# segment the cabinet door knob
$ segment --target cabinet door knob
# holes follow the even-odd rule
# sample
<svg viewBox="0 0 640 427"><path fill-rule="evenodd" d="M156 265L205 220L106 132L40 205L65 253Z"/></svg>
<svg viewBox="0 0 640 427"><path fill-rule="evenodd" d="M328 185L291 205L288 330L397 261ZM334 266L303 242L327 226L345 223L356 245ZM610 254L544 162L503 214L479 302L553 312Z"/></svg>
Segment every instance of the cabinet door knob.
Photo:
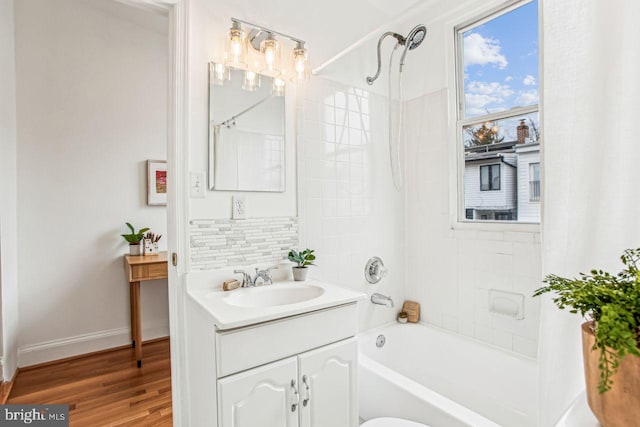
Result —
<svg viewBox="0 0 640 427"><path fill-rule="evenodd" d="M299 402L299 394L296 388L296 380L292 379L290 384L292 391L292 397L291 412L295 412L298 406Z"/></svg>
<svg viewBox="0 0 640 427"><path fill-rule="evenodd" d="M311 396L310 387L307 375L303 375L302 380L303 384L305 385L306 397L304 398L302 403L305 408L308 404L310 400Z"/></svg>

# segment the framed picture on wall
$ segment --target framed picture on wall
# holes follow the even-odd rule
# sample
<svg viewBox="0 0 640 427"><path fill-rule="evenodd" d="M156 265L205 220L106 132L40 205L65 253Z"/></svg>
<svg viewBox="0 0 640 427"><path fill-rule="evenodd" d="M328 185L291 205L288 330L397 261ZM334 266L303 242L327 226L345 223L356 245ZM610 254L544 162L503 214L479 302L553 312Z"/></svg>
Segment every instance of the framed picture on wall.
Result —
<svg viewBox="0 0 640 427"><path fill-rule="evenodd" d="M166 161L154 160L147 160L147 205L161 205L166 206L167 202L167 166Z"/></svg>

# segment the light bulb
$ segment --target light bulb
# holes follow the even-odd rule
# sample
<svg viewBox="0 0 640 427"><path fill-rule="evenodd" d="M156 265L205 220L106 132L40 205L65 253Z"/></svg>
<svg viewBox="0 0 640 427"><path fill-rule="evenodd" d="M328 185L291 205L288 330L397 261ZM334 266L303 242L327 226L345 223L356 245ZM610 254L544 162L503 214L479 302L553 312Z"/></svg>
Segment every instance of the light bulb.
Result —
<svg viewBox="0 0 640 427"><path fill-rule="evenodd" d="M217 86L223 86L225 80L230 80L230 70L224 64L218 63L212 63L210 72L211 76L211 83Z"/></svg>
<svg viewBox="0 0 640 427"><path fill-rule="evenodd" d="M244 80L242 88L248 91L255 91L259 88L260 84L260 76L255 72L250 70L246 70L244 76Z"/></svg>
<svg viewBox="0 0 640 427"><path fill-rule="evenodd" d="M284 80L280 78L274 78L273 81L272 91L272 95L277 96L284 96L285 94L285 80Z"/></svg>
<svg viewBox="0 0 640 427"><path fill-rule="evenodd" d="M260 45L260 51L263 57L263 66L260 72L265 75L274 77L279 75L280 55L280 45L271 32L269 33L264 41L262 41Z"/></svg>
<svg viewBox="0 0 640 427"><path fill-rule="evenodd" d="M229 67L243 69L247 69L246 52L246 45L245 40L246 36L245 32L241 29L240 23L233 21L232 27L229 30L227 40L226 53L226 60L225 65Z"/></svg>
<svg viewBox="0 0 640 427"><path fill-rule="evenodd" d="M298 42L293 52L293 72L294 70L293 79L299 81L308 80L310 73L308 61L308 53L304 46L303 42Z"/></svg>

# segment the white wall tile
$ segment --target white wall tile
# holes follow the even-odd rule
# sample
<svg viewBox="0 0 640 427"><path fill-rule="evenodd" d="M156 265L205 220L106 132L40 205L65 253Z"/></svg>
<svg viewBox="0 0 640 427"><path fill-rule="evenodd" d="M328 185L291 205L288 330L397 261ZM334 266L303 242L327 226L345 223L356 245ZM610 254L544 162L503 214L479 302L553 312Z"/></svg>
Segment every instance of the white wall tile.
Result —
<svg viewBox="0 0 640 427"><path fill-rule="evenodd" d="M541 274L539 233L514 231L459 228L452 228L449 200L452 194L449 181L450 150L456 148L451 144L447 117L448 92L443 90L407 102L406 115L405 164L407 236L407 265L420 265L419 269L409 268L407 272L407 294L415 298L423 306L423 318L433 324L454 330L452 318L456 318L457 332L520 354L534 357L538 337L539 303L530 296L539 285ZM501 289L525 294L525 320L516 320L489 314L488 289Z"/></svg>

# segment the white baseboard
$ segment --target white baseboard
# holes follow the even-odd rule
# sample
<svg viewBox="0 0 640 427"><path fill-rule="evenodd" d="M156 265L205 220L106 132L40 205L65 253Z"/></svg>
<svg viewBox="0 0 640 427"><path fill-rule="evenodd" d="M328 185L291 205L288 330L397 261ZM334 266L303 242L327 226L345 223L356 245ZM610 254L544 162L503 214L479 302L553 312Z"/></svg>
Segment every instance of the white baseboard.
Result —
<svg viewBox="0 0 640 427"><path fill-rule="evenodd" d="M121 346L131 344L130 328L118 328L99 332L85 334L23 346L18 349L18 367L24 367L93 352ZM160 325L143 328L142 336L145 341L157 338L165 337L169 335L169 324L165 325Z"/></svg>

